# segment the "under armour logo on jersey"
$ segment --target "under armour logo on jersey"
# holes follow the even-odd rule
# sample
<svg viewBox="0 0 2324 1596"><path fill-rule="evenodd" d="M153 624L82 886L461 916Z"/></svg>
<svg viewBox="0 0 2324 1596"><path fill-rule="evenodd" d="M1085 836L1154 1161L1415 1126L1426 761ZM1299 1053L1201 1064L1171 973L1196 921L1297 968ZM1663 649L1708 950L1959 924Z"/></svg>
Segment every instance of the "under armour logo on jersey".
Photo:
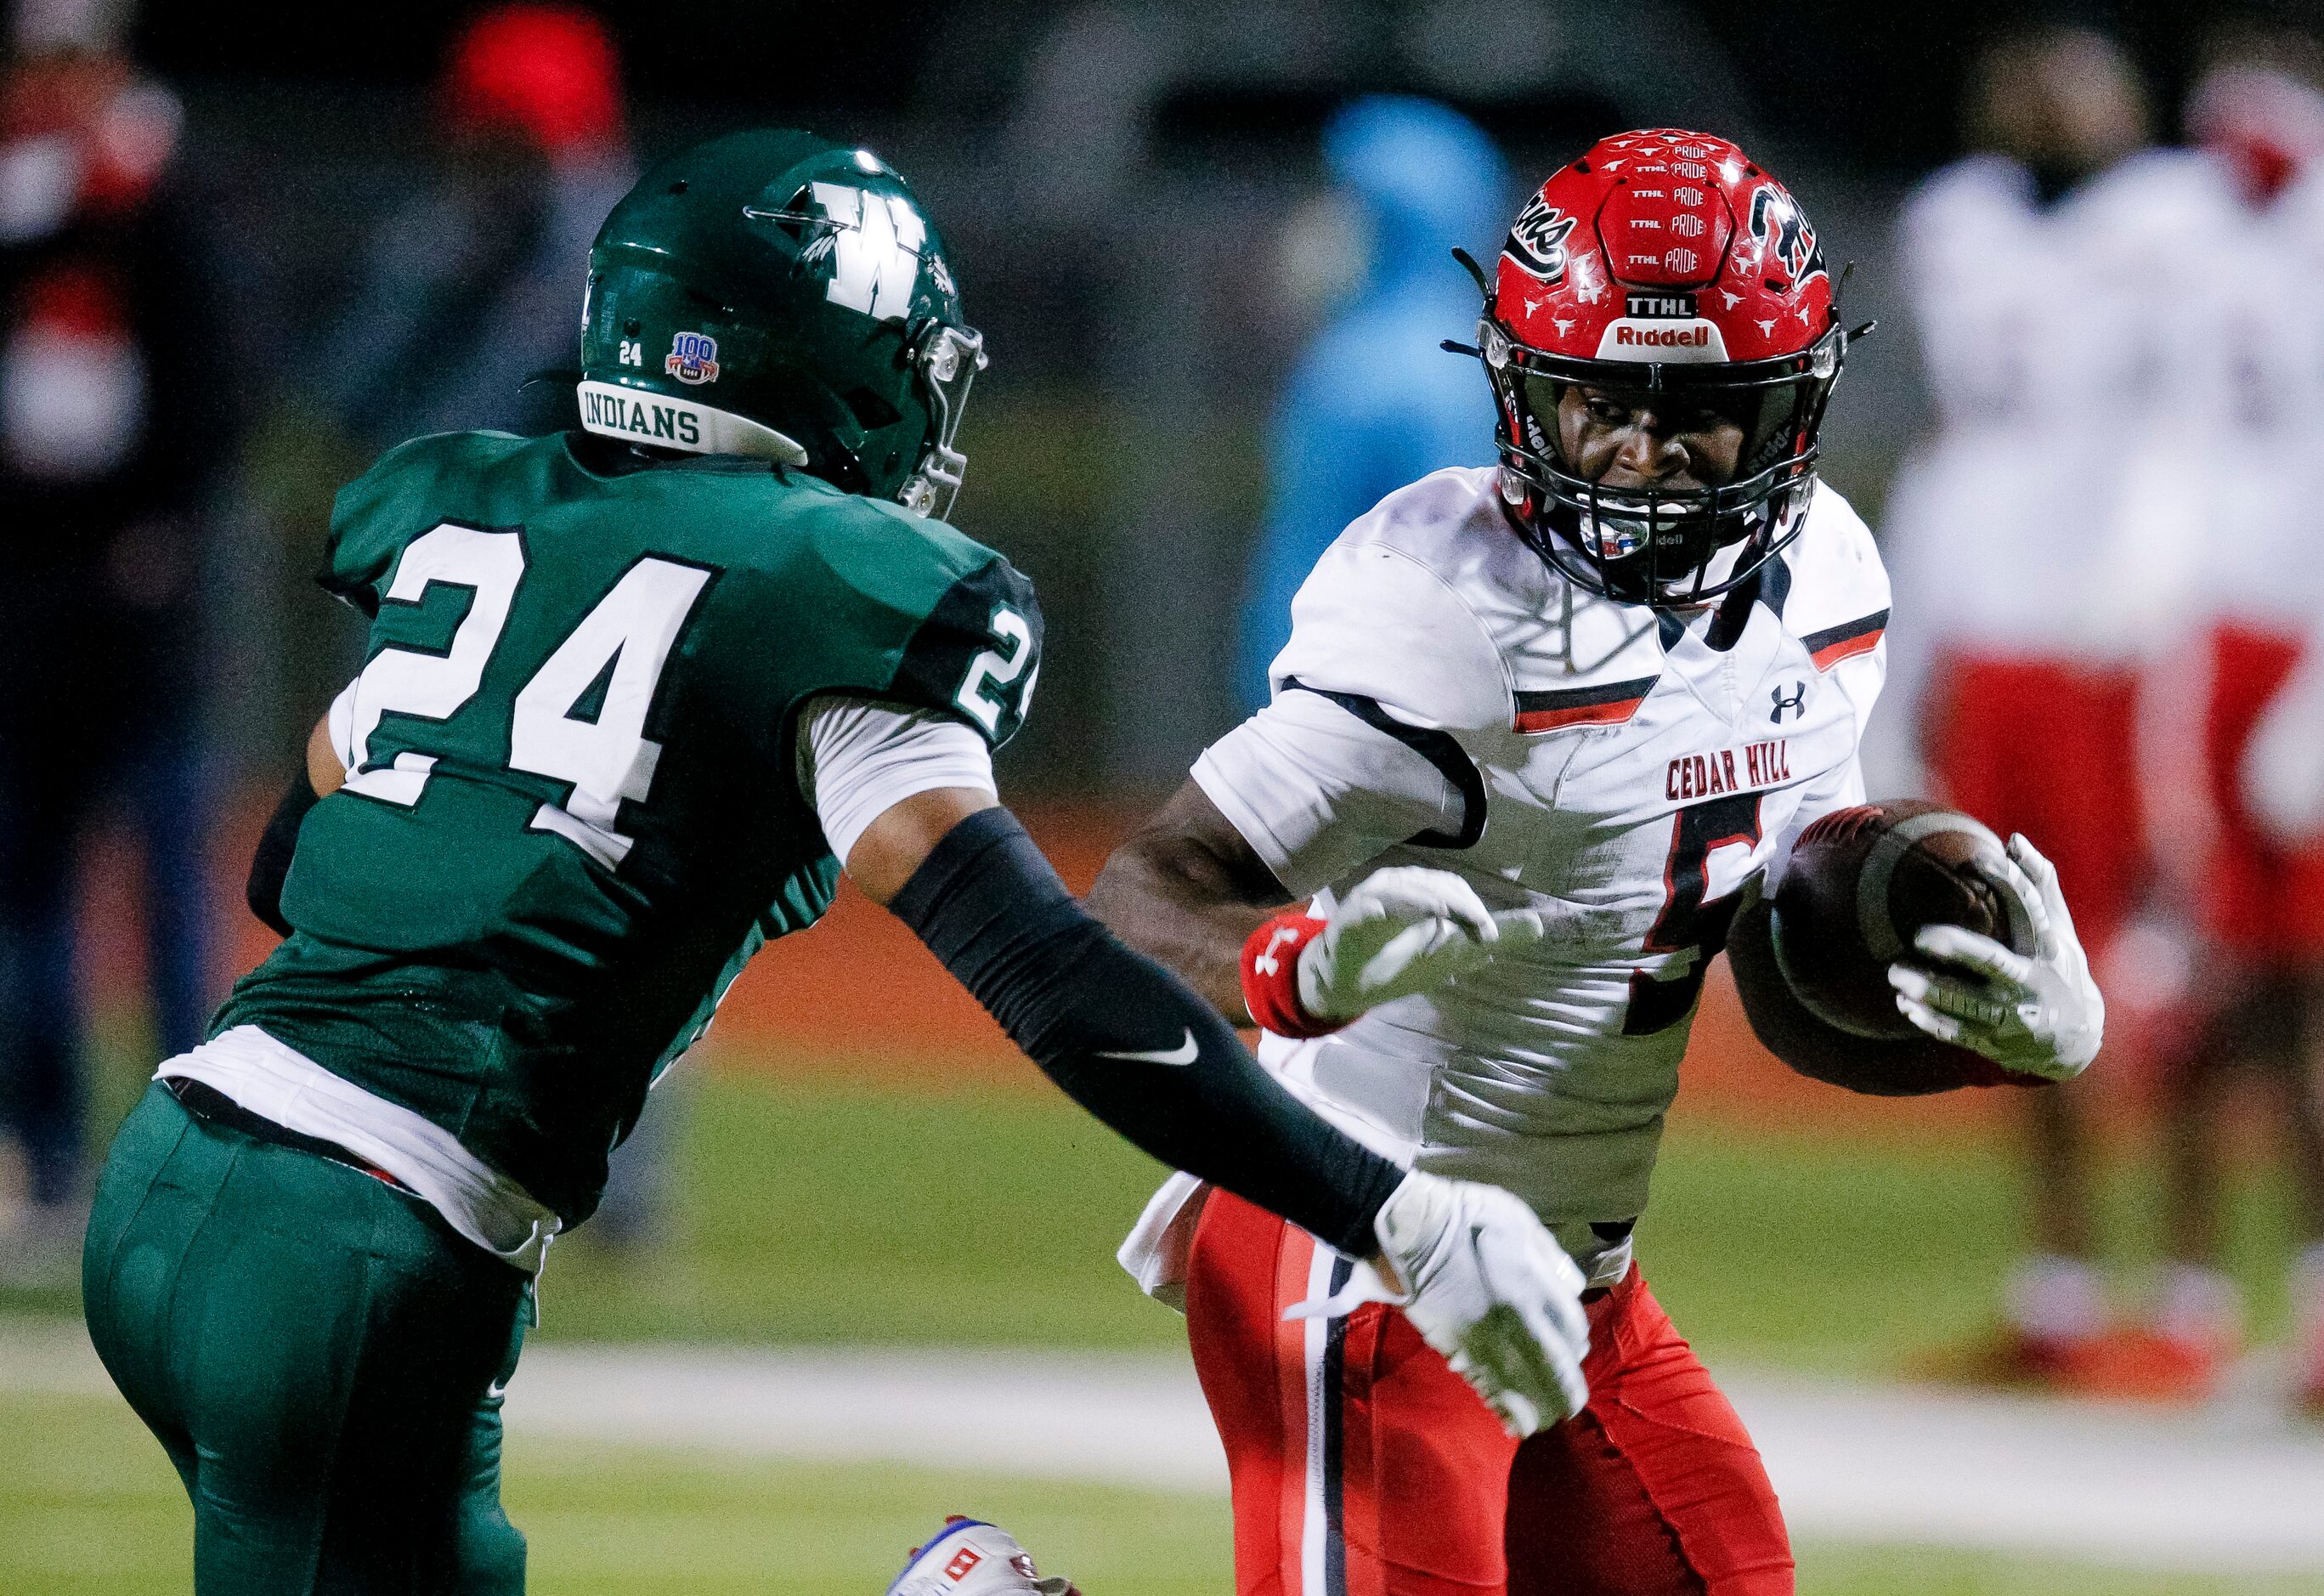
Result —
<svg viewBox="0 0 2324 1596"><path fill-rule="evenodd" d="M810 186L814 198L828 214L835 229L808 248L827 247L833 260L833 275L826 291L830 301L884 320L900 320L907 315L918 280L921 248L927 238L926 224L909 200L900 195L871 192L848 185L816 180Z"/></svg>
<svg viewBox="0 0 2324 1596"><path fill-rule="evenodd" d="M1794 682L1792 690L1787 696L1780 684L1771 691L1772 705L1770 723L1781 724L1787 711L1796 719L1803 716L1807 683L1803 680Z"/></svg>

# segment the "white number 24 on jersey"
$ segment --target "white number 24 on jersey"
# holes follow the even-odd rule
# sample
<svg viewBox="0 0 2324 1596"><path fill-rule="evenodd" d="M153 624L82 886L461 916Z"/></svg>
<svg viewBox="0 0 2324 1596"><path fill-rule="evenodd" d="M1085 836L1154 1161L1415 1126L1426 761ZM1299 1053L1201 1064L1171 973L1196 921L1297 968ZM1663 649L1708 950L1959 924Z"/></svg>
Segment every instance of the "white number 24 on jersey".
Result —
<svg viewBox="0 0 2324 1596"><path fill-rule="evenodd" d="M987 627L1000 647L982 650L973 658L954 697L954 705L982 725L988 735L997 735L1001 716L1008 711L1007 691L1025 671L1033 653L1031 630L1022 613L1004 604L994 608ZM1016 707L1019 722L1028 713L1038 666L1017 696Z"/></svg>
<svg viewBox="0 0 2324 1596"><path fill-rule="evenodd" d="M541 803L530 827L561 835L608 869L619 864L635 840L613 828L620 802L645 799L662 750L643 730L669 655L712 573L701 567L647 556L634 563L547 660L514 698L510 732L510 767L573 784L564 804ZM370 763L369 740L386 714L447 721L474 697L506 622L525 561L520 535L445 523L409 544L383 597L389 602L418 604L432 583L470 587L475 597L442 654L391 647L381 650L349 689L351 717L341 752L349 758L348 790L404 807L417 804L436 757L406 751L384 767ZM594 720L572 713L603 679L604 697Z"/></svg>

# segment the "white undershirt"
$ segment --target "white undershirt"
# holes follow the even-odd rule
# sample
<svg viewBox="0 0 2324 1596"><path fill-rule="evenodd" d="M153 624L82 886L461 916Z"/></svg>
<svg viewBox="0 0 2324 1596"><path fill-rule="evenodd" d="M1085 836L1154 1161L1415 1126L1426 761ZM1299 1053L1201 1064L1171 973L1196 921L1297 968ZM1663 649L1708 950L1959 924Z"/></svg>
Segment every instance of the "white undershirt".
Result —
<svg viewBox="0 0 2324 1596"><path fill-rule="evenodd" d="M863 832L886 810L918 793L946 788L967 788L997 798L989 747L981 735L959 719L937 712L847 695L830 695L811 699L801 712L796 771L798 791L816 813L831 852L844 864Z"/></svg>

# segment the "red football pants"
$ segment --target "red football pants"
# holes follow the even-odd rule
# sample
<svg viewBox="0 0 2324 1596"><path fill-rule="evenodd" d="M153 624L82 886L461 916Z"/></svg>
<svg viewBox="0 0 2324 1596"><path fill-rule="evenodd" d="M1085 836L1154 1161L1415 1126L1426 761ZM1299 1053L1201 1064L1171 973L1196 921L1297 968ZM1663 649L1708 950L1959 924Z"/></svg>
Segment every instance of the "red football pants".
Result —
<svg viewBox="0 0 2324 1596"><path fill-rule="evenodd" d="M1589 1403L1582 1414L1519 1444L1398 1312L1370 1304L1342 1318L1284 1322L1285 1307L1338 1289L1351 1266L1297 1228L1224 1192L1212 1193L1199 1224L1187 1281L1188 1329L1196 1367L1229 1457L1232 1480L1237 1586L1242 1596L1791 1596L1794 1566L1775 1495L1740 1420L1637 1273L1590 1299Z"/></svg>
<svg viewBox="0 0 2324 1596"><path fill-rule="evenodd" d="M2057 868L2081 940L2095 953L2104 949L2134 909L2147 880L2144 832L2138 805L2144 780L2135 760L2137 677L2130 670L2054 660L1956 653L1941 661L1923 727L1932 772L1948 800L2006 837L2012 831L2024 834Z"/></svg>
<svg viewBox="0 0 2324 1596"><path fill-rule="evenodd" d="M2203 725L2202 773L2219 826L2200 873L2204 900L2198 906L2200 922L2217 943L2246 962L2262 967L2303 966L2324 958L2324 847L2286 848L2268 835L2253 816L2244 794L2241 762L2272 702L2301 662L2305 639L2237 623L2221 623L2209 635L2209 693Z"/></svg>

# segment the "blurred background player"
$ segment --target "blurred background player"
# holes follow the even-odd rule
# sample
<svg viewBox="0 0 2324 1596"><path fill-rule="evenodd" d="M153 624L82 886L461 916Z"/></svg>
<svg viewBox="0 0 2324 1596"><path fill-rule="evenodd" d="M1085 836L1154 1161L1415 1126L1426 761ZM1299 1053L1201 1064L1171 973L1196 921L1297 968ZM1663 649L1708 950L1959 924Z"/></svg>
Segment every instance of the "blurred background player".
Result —
<svg viewBox="0 0 2324 1596"><path fill-rule="evenodd" d="M2324 595L2317 435L2324 421L2324 325L2313 288L2324 263L2324 100L2316 42L2298 34L2234 30L2213 40L2214 61L2194 87L2184 117L2227 203L2204 231L2206 262L2160 323L2168 403L2135 453L2146 462L2139 509L2153 521L2134 555L2184 593L2151 650L2141 701L2141 760L2155 858L2194 921L2196 973L2182 1022L2161 1038L2157 1116L2164 1147L2165 1272L2147 1321L2109 1340L2080 1383L2100 1393L2196 1398L2211 1393L2244 1342L2244 1304L2224 1262L2223 1185L2236 1163L2233 1087L2248 1072L2289 1153L2298 1256L2293 1271L2294 1381L2304 1407L2324 1414L2324 1107L2318 1096L2324 946L2324 842L2301 817L2313 798L2301 750L2324 740L2324 717L2304 680Z"/></svg>
<svg viewBox="0 0 2324 1596"><path fill-rule="evenodd" d="M0 494L9 529L0 546L0 1128L23 1156L25 1204L0 1235L0 1279L69 1277L86 1211L84 1023L74 923L80 846L96 813L115 801L126 810L142 858L154 1042L165 1055L194 1045L212 999L210 901L203 865L211 813L199 733L198 595L212 464L231 453L233 396L208 374L214 352L201 248L174 188L181 113L170 91L141 77L123 50L127 6L101 0L31 0L16 8L14 52L0 89Z"/></svg>
<svg viewBox="0 0 2324 1596"><path fill-rule="evenodd" d="M2093 958L2102 965L2145 886L2133 755L2137 657L2162 601L2177 595L2167 571L2123 559L2116 500L2100 485L2120 480L2121 439L2148 375L2135 365L2142 309L2133 260L2165 245L2206 198L2200 161L2150 149L2150 108L2132 64L2114 39L2082 27L2047 25L1997 38L1971 73L1964 128L1974 153L1935 174L1911 198L1902 218L1899 261L1912 296L1938 429L1902 470L1889 499L1883 536L1895 588L1892 681L1899 727L1918 732L1919 782L1997 830L2037 836L2054 861ZM2008 1284L2004 1327L1953 1371L2011 1380L2055 1377L2107 1327L2106 1293L2097 1257L2086 1088L2013 1096L2027 1147L2031 1247Z"/></svg>
<svg viewBox="0 0 2324 1596"><path fill-rule="evenodd" d="M317 294L324 310L297 338L303 357L269 364L278 388L250 448L252 488L291 543L330 517L330 494L383 449L407 438L478 426L533 435L575 424L568 385L527 380L571 358L571 284L584 277L594 229L633 178L619 57L612 38L593 14L570 5L523 3L480 7L454 32L427 88L423 138L412 159L391 163L379 185L390 198L349 218L358 243L343 254L353 273L288 291ZM291 676L337 676L355 662L337 657L295 663Z"/></svg>
<svg viewBox="0 0 2324 1596"><path fill-rule="evenodd" d="M1268 702L1268 666L1290 638L1290 599L1324 549L1347 524L1395 488L1443 466L1489 464L1490 397L1439 347L1445 338L1466 339L1473 333L1474 293L1449 251L1458 245L1482 255L1500 224L1512 179L1498 150L1477 125L1444 105L1402 96L1371 96L1350 103L1323 130L1323 159L1335 188L1290 242L1295 274L1354 297L1307 346L1278 400L1270 434L1268 512L1250 567L1238 667L1238 692L1246 711ZM1360 272L1355 283L1330 283L1330 272Z"/></svg>
<svg viewBox="0 0 2324 1596"><path fill-rule="evenodd" d="M570 387L525 380L571 360L573 284L585 275L589 244L601 220L634 179L617 53L602 23L586 10L558 4L512 4L481 9L453 41L436 91L441 137L429 182L376 226L363 254L368 272L327 345L329 357L311 363L313 399L366 457L405 438L479 426L531 435L573 424Z"/></svg>

